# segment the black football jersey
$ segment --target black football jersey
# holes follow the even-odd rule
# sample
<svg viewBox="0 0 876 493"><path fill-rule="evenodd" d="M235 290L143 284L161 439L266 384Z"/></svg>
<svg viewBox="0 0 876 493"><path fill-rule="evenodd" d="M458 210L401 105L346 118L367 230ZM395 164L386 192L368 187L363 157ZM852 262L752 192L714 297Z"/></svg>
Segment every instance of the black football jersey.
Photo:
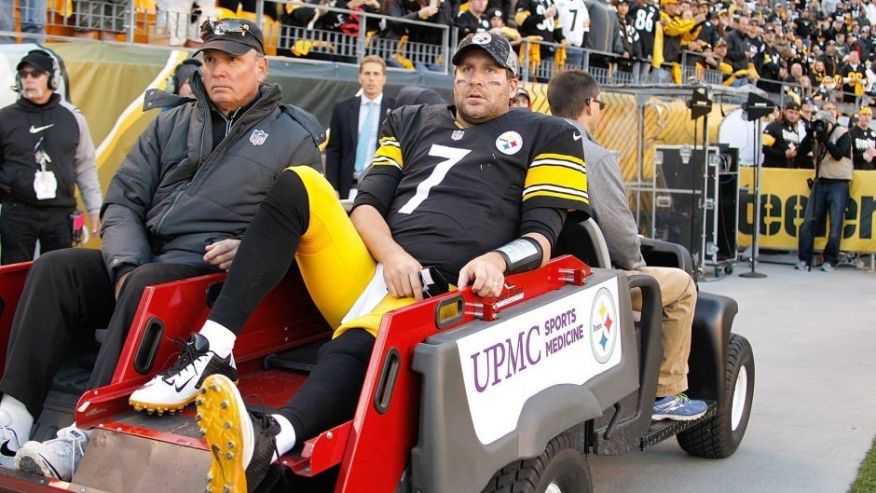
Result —
<svg viewBox="0 0 876 493"><path fill-rule="evenodd" d="M652 56L654 48L654 40L656 32L656 23L660 22L660 16L659 11L654 5L648 4L641 6L633 4L627 16L632 19L632 23L638 34L642 53L644 57L649 58Z"/></svg>
<svg viewBox="0 0 876 493"><path fill-rule="evenodd" d="M852 140L853 162L854 168L864 170L873 169L873 161L868 162L864 159L864 152L870 149L876 148L876 132L869 128L863 129L856 125L849 128L849 134Z"/></svg>
<svg viewBox="0 0 876 493"><path fill-rule="evenodd" d="M454 107L445 105L401 107L390 114L383 126L380 144L370 168L360 185L355 205L370 204L384 215L396 242L424 266L435 266L450 280L456 280L459 270L470 260L507 243L528 231L520 231L520 225L530 212L540 207L589 212L586 172L579 131L563 120L527 111L513 110L486 123L463 129L454 120Z"/></svg>

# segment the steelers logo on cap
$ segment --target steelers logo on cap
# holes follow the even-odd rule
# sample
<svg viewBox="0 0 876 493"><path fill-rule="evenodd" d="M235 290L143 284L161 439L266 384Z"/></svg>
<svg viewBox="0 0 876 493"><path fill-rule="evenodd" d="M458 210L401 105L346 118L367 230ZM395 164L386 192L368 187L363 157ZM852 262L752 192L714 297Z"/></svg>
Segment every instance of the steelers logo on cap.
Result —
<svg viewBox="0 0 876 493"><path fill-rule="evenodd" d="M472 39L472 43L480 45L485 45L489 44L492 40L491 34L487 32L482 32L475 35Z"/></svg>

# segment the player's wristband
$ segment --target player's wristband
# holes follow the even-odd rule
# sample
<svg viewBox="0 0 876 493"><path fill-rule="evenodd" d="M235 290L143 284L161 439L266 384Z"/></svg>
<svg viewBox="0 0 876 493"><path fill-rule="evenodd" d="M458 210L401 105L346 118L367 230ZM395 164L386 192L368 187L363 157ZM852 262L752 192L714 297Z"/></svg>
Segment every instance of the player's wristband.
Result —
<svg viewBox="0 0 876 493"><path fill-rule="evenodd" d="M505 274L513 274L533 269L540 266L543 258L543 250L540 243L536 240L530 237L521 237L510 242L494 251L502 257L506 265Z"/></svg>

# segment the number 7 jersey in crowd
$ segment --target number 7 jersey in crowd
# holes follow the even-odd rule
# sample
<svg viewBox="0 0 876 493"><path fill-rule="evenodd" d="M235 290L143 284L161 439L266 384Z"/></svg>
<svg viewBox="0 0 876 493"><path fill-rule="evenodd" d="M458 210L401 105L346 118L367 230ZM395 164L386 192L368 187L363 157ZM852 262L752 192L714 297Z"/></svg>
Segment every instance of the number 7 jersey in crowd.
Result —
<svg viewBox="0 0 876 493"><path fill-rule="evenodd" d="M392 112L384 123L380 143L370 169L361 184L355 203L373 205L385 216L396 242L424 266L436 266L450 280L454 280L465 263L520 236L521 228L533 210L542 208L589 213L586 169L583 157L580 132L564 120L528 111L514 110L487 122L464 129L454 119L455 107L444 105L402 107Z"/></svg>

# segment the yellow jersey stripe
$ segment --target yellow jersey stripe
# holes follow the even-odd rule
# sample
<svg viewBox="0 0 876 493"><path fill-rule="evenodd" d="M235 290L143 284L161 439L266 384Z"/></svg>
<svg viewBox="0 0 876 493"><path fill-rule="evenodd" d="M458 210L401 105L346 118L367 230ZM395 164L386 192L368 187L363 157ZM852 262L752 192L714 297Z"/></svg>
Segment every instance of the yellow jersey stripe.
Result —
<svg viewBox="0 0 876 493"><path fill-rule="evenodd" d="M393 160L386 158L375 158L371 163L372 166L393 166L402 169L401 165Z"/></svg>
<svg viewBox="0 0 876 493"><path fill-rule="evenodd" d="M397 140L393 137L383 137L379 139L379 143L381 146L386 145L391 146L400 147L400 145Z"/></svg>
<svg viewBox="0 0 876 493"><path fill-rule="evenodd" d="M586 195L587 191L587 176L577 170L561 166L546 166L546 165L529 169L524 184L525 189L541 186L559 187L565 189L582 192Z"/></svg>
<svg viewBox="0 0 876 493"><path fill-rule="evenodd" d="M391 160L394 164L400 168L403 167L403 157L401 148L389 142L383 142L379 148L376 151L374 155L374 162L383 159Z"/></svg>
<svg viewBox="0 0 876 493"><path fill-rule="evenodd" d="M762 145L765 147L772 147L775 143L776 140L772 135L765 133L762 136L761 141L762 139Z"/></svg>

